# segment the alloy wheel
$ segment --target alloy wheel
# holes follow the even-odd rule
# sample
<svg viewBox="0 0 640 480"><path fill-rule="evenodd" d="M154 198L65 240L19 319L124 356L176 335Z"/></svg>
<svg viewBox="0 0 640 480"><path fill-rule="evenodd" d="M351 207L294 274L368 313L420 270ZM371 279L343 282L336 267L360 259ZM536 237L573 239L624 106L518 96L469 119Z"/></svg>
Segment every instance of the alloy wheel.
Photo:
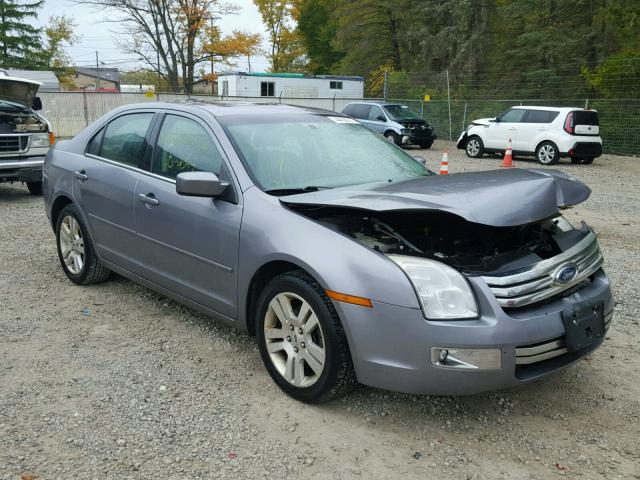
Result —
<svg viewBox="0 0 640 480"><path fill-rule="evenodd" d="M478 140L476 139L472 139L467 142L467 152L469 156L473 157L477 156L480 150L480 145Z"/></svg>
<svg viewBox="0 0 640 480"><path fill-rule="evenodd" d="M541 163L546 164L552 163L555 157L555 150L553 146L548 144L540 147L538 154L538 158Z"/></svg>
<svg viewBox="0 0 640 480"><path fill-rule="evenodd" d="M61 254L66 267L72 275L79 275L83 270L85 262L84 240L80 226L77 220L72 215L68 215L63 218L59 228L59 238Z"/></svg>
<svg viewBox="0 0 640 480"><path fill-rule="evenodd" d="M297 387L308 387L316 383L320 377L325 367L325 344L323 332L317 316L307 301L297 294L290 292L283 292L276 295L269 303L265 317L264 326L264 334L267 350L271 361L278 372L287 382Z"/></svg>

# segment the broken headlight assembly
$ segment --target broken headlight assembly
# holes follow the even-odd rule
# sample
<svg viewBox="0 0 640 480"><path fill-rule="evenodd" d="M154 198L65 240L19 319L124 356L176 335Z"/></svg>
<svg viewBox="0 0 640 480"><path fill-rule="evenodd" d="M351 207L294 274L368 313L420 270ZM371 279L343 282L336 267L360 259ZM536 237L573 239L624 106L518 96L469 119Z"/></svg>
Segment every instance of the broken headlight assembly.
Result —
<svg viewBox="0 0 640 480"><path fill-rule="evenodd" d="M401 255L387 255L389 259L398 265L408 277L414 287L423 311L425 318L432 320L470 319L478 317L478 310L474 295L468 282L457 270L440 262L423 258Z"/></svg>

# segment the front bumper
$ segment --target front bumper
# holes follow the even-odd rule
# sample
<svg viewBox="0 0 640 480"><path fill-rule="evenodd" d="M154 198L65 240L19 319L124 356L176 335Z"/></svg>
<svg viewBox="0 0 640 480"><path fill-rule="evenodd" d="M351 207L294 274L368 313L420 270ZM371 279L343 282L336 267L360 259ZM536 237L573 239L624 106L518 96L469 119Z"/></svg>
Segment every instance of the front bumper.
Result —
<svg viewBox="0 0 640 480"><path fill-rule="evenodd" d="M612 317L613 299L608 279L603 271L598 270L589 285L561 300L536 306L522 308L506 313L500 306L484 281L478 278L469 278L476 295L481 314L479 319L464 321L429 321L424 319L421 310L377 302L372 309L336 302L336 307L344 323L358 380L363 384L384 389L415 394L455 395L476 393L521 385L568 366L598 348L602 339L579 351L567 352L562 350L565 329L562 319L562 312L567 302L603 304L608 329ZM482 370L460 370L438 366L432 356L432 349L442 347L464 349L498 349L501 357L498 368Z"/></svg>
<svg viewBox="0 0 640 480"><path fill-rule="evenodd" d="M437 138L435 131L432 127L428 127L424 129L417 127L412 128L403 128L401 131L402 145L421 145L432 144Z"/></svg>
<svg viewBox="0 0 640 480"><path fill-rule="evenodd" d="M39 156L37 157L0 158L0 181L25 181L23 182L41 181L45 156Z"/></svg>

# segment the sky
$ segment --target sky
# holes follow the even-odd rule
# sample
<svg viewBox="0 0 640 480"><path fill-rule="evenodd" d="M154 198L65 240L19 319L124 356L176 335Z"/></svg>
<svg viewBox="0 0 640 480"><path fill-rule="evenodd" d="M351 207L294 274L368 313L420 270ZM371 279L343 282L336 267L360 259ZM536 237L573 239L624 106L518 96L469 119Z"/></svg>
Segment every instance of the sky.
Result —
<svg viewBox="0 0 640 480"><path fill-rule="evenodd" d="M110 14L108 10L99 10L90 6L76 4L67 0L45 0L44 8L40 12L38 20L41 26L45 25L51 15L66 15L73 18L76 24L75 33L81 38L75 45L66 49L76 65L81 66L95 67L95 52L98 51L99 60L104 67L116 67L122 71L135 70L143 66L143 62L137 61L137 56L123 51L117 46L117 41L120 36L117 24L100 22L109 18ZM259 13L252 0L231 0L241 9L239 14L226 16L217 23L224 34L229 34L234 30L242 30L266 35ZM258 56L251 59L251 64L254 71L265 71L270 65L266 57ZM248 70L246 58L240 58L236 60L237 66L233 70L244 71ZM224 70L229 69L222 65L216 65L216 70ZM112 17L118 15L111 13Z"/></svg>

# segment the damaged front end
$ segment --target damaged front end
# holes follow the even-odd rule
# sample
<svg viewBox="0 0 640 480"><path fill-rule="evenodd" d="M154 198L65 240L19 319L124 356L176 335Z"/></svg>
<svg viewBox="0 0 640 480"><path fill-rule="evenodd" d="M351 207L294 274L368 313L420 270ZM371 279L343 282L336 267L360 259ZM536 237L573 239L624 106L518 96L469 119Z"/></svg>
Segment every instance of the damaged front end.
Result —
<svg viewBox="0 0 640 480"><path fill-rule="evenodd" d="M546 208L530 206L539 199L532 195L519 211L512 206L522 199L514 198L511 205L491 211L479 209L487 200L479 198L463 212L465 189L448 203L445 198L453 194L452 190L445 191L442 181L425 180L425 187L430 181L435 191L440 190L441 209L390 209L387 199L376 198L378 204L389 208L370 209L360 208L359 202L372 192L351 193L339 199L335 194L323 204L310 199L304 203L285 198L281 199L290 208L350 238L368 248L387 256L398 264L402 263L402 257L424 259L446 265L466 277L481 277L487 284L503 308L516 308L551 300L571 293L587 285L591 277L601 268L603 261L594 232L584 223L576 229L557 210L588 198L589 190L581 183L562 177L559 186L554 177L542 177L544 181L540 183L535 179L535 191L520 184L521 190L546 193ZM410 201L414 203L426 200L415 194L402 197L392 196L397 202ZM491 186L485 187L487 196L499 197ZM466 182L447 180L447 185L460 187ZM347 196L359 207L348 206ZM548 203L552 193L554 209ZM480 223L469 219L483 219L487 223ZM469 311L458 318L470 318ZM496 184L500 175L496 175L492 183ZM517 216L527 221L518 223ZM415 186L408 191L417 192ZM381 189L375 189L377 195Z"/></svg>

